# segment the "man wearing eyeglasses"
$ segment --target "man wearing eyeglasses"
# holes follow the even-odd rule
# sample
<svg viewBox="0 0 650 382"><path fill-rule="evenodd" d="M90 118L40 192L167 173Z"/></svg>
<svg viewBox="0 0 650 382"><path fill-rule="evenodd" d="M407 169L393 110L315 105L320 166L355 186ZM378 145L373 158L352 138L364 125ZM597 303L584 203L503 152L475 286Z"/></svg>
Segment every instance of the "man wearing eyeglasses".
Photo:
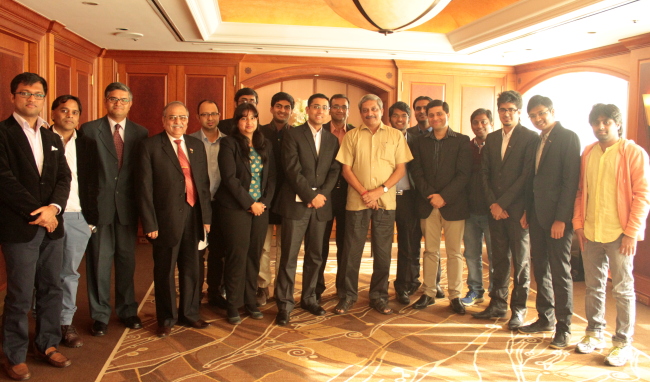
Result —
<svg viewBox="0 0 650 382"><path fill-rule="evenodd" d="M323 236L326 224L332 217L331 203L329 198L338 178L340 165L335 159L339 147L337 138L322 127L329 108L329 100L325 95L318 93L309 97L307 109L308 121L302 125L286 131L282 143L282 165L285 177L275 209L282 217L282 252L275 290L276 302L278 309L276 323L281 326L286 325L289 321L289 316L295 304L293 297L298 256L303 238L305 242L300 307L317 316L322 316L326 314L316 296L315 290L322 259Z"/></svg>
<svg viewBox="0 0 650 382"><path fill-rule="evenodd" d="M525 214L525 190L533 175L536 148L539 141L539 135L519 124L522 105L522 98L518 92L510 90L500 93L497 99L499 115L503 128L487 135L485 147L483 148L481 174L487 203L490 207L489 226L492 245L494 274L493 279L494 284L490 293L491 301L485 310L472 314L475 318L488 319L505 317L508 305L509 283L512 262L514 266L514 289L510 300L511 316L507 324L508 330L517 330L525 320L526 306L530 282L529 234Z"/></svg>
<svg viewBox="0 0 650 382"><path fill-rule="evenodd" d="M161 339L169 336L173 327L177 322L195 329L206 329L210 325L200 318L199 311L202 280L200 278L200 263L198 253L198 243L211 228L212 210L210 203L210 182L204 144L198 139L185 134L188 126L189 111L182 102L174 101L164 107L162 120L164 131L145 140L139 154L137 192L139 209L144 233L153 245L154 273L154 283L156 300L157 334ZM180 302L178 308L176 301L175 270L177 265L178 271Z"/></svg>
<svg viewBox="0 0 650 382"><path fill-rule="evenodd" d="M71 174L65 157L63 144L60 138L48 129L47 123L39 116L43 108L47 91L47 82L37 74L28 72L17 75L11 82L11 101L14 105L14 113L0 124L0 243L6 264L7 284L2 330L2 346L5 357L4 368L10 378L17 380L29 379L31 374L25 362L29 344L28 319L34 285L36 285L36 331L34 341L35 357L58 367L68 367L72 362L57 350L61 337L60 317L62 308L61 270L62 266L64 225L62 219L70 191Z"/></svg>
<svg viewBox="0 0 650 382"><path fill-rule="evenodd" d="M335 233L336 253L337 269L341 268L341 262L345 232L345 208L348 188L348 184L341 173L330 196L331 206L332 204L333 219L328 221L325 230L323 242L322 259L316 290L317 299L320 301L323 293L326 289L324 274L329 255L330 245L330 239L335 218L337 227ZM337 137L340 146L346 133L355 128L354 126L348 123L350 103L348 97L343 94L335 94L330 99L330 122L323 124L323 128L329 131ZM344 289L344 274L338 271L336 274L335 286L337 291Z"/></svg>
<svg viewBox="0 0 650 382"><path fill-rule="evenodd" d="M102 118L85 123L80 127L84 135L94 141L97 148L98 168L97 172L99 193L96 199L98 211L97 231L90 238L89 252L86 257L88 296L91 316L94 321L90 332L95 336L102 336L106 334L111 314L110 296L111 292L111 270L114 262L115 266L115 309L119 318L126 327L133 329L142 328L141 320L137 315L138 306L134 294L135 248L137 236L138 218L135 189L135 171L137 160L137 151L142 140L148 136L147 129L127 119L127 115L132 105L133 98L130 89L122 83L115 82L108 85L104 92L107 115Z"/></svg>
<svg viewBox="0 0 650 382"><path fill-rule="evenodd" d="M234 99L235 99L235 107L244 103L250 103L257 106L259 99L256 91L250 88L242 88L236 92ZM236 127L236 124L232 117L227 119L223 119L219 122L218 127L221 132L227 136L232 135L233 131Z"/></svg>
<svg viewBox="0 0 650 382"><path fill-rule="evenodd" d="M262 306L266 304L270 295L269 290L269 286L273 280L273 274L277 278L280 265L281 251L282 246L281 241L281 231L282 216L278 213L274 212L273 208L278 204L280 192L276 192L271 202L269 217L269 224L260 259L260 270L258 276L258 287L256 295L256 302L258 306ZM272 142L276 166L276 189L281 189L284 182L284 170L281 159L282 153L282 140L288 130L292 128L288 123L292 113L295 103L293 97L289 94L285 92L278 92L271 98L271 113L273 117L272 121L268 124L260 127L261 131L268 140ZM270 253L274 229L276 234L276 249L275 272L271 271Z"/></svg>
<svg viewBox="0 0 650 382"><path fill-rule="evenodd" d="M221 138L227 136L218 129L220 117L219 109L215 101L208 99L204 99L197 105L197 116L200 126L199 130L189 135L198 139L204 143L207 159L208 172L210 181L210 194L212 198L220 185L221 179L218 164L218 156ZM199 250L200 267L200 281L204 280L204 262L205 252L208 251L207 262L207 274L206 281L208 285L208 304L225 309L225 291L223 287L224 255L222 251L221 236L216 224L211 224L213 228L208 235L208 248Z"/></svg>
<svg viewBox="0 0 650 382"><path fill-rule="evenodd" d="M572 217L575 198L578 187L580 168L580 142L576 133L563 127L560 122L555 120L555 111L550 98L535 94L529 101L527 107L528 116L535 127L540 130L540 142L536 150L532 182L532 186L527 187L526 202L526 220L530 227L531 257L535 279L537 284L536 309L539 316L535 322L518 328L520 333L530 334L556 331L550 344L550 348L561 349L566 347L571 336L571 322L573 311L573 281L571 275L570 253L573 235Z"/></svg>

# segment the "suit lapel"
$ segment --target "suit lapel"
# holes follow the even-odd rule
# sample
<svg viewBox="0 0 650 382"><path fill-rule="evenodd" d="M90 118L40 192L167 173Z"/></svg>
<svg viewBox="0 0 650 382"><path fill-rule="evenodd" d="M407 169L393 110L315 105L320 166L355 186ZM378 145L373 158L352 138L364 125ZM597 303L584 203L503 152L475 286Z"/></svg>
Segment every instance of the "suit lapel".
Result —
<svg viewBox="0 0 650 382"><path fill-rule="evenodd" d="M538 166L542 166L541 165L545 158L547 154L552 143L560 133L560 129L562 129L562 126L557 122L547 139L542 152ZM540 145L541 143L541 138L540 140Z"/></svg>
<svg viewBox="0 0 650 382"><path fill-rule="evenodd" d="M181 173L183 173L180 164L178 157L172 145L173 144L169 139L166 133L164 132L160 134L160 140L162 149L169 157L171 162L176 169Z"/></svg>
<svg viewBox="0 0 650 382"><path fill-rule="evenodd" d="M113 135L111 131L110 125L107 117L103 117L101 122L99 138L102 142L108 152L116 158L114 159L118 159L116 150L115 145L113 139ZM125 132L126 135L126 129Z"/></svg>
<svg viewBox="0 0 650 382"><path fill-rule="evenodd" d="M307 123L306 122L303 126L303 134L304 134L306 138L308 143L316 162L318 161L318 155L315 146L315 141L311 131L311 129ZM322 142L322 136L321 138L321 144Z"/></svg>
<svg viewBox="0 0 650 382"><path fill-rule="evenodd" d="M240 161L242 161L248 173L252 175L251 169L251 165L250 161L247 156L245 156L240 147L239 142L235 141L235 144L237 148L237 154L240 158ZM253 148L249 148L250 151ZM263 166L266 167L268 166Z"/></svg>
<svg viewBox="0 0 650 382"><path fill-rule="evenodd" d="M136 135L135 127L132 126L132 122L127 119L124 122L124 142L123 163L123 167L128 165L131 157L131 153L134 152L135 139Z"/></svg>
<svg viewBox="0 0 650 382"><path fill-rule="evenodd" d="M519 125L518 125L513 128L512 134L508 143L505 154L502 161L502 164L506 162L511 152L513 147L517 144L517 142L519 135L520 130ZM503 141L503 134L501 131L501 144Z"/></svg>
<svg viewBox="0 0 650 382"><path fill-rule="evenodd" d="M11 128L7 131L14 136L14 141L17 142L24 155L28 160L32 167L36 175L40 178L34 155L28 140L19 123L12 117L13 122Z"/></svg>

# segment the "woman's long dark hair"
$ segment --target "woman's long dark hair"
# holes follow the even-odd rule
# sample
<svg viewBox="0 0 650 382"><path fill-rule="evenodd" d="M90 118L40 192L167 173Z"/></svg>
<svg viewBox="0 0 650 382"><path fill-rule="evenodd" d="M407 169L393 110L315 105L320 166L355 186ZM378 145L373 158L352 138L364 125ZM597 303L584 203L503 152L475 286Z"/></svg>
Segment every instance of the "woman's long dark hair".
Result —
<svg viewBox="0 0 650 382"><path fill-rule="evenodd" d="M250 139L240 132L238 125L240 119L252 113L255 118L258 118L258 112L255 106L249 103L243 103L237 107L234 113L233 120L235 127L232 135L237 141L243 154L250 160L249 156L250 150L249 145ZM263 163L267 163L268 157L268 152L265 137L260 129L259 118L257 121L257 129L253 132L252 145L261 157Z"/></svg>

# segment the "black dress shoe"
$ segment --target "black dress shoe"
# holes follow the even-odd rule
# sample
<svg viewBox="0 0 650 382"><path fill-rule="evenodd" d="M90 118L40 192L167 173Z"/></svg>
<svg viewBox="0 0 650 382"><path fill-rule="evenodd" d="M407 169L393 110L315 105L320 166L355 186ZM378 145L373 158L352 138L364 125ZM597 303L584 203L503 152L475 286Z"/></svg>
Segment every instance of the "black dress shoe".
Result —
<svg viewBox="0 0 650 382"><path fill-rule="evenodd" d="M122 321L127 328L134 329L138 329L142 328L142 323L139 317L137 316L132 316L124 319Z"/></svg>
<svg viewBox="0 0 650 382"><path fill-rule="evenodd" d="M421 282L418 281L414 283L408 291L408 295L410 296L416 293L419 289L421 285Z"/></svg>
<svg viewBox="0 0 650 382"><path fill-rule="evenodd" d="M182 323L183 325L196 329L204 329L211 325L207 322L201 319L195 321L187 320L183 320Z"/></svg>
<svg viewBox="0 0 650 382"><path fill-rule="evenodd" d="M556 332L552 341L550 344L550 347L556 349L563 349L567 347L569 342L571 338L571 334L563 331L560 331Z"/></svg>
<svg viewBox="0 0 650 382"><path fill-rule="evenodd" d="M277 315L276 318L276 324L279 326L283 326L287 325L290 320L289 312L285 310L280 310Z"/></svg>
<svg viewBox="0 0 650 382"><path fill-rule="evenodd" d="M258 306L253 307L246 305L245 308L246 312L249 314L252 319L259 320L263 319L263 315L257 307Z"/></svg>
<svg viewBox="0 0 650 382"><path fill-rule="evenodd" d="M408 292L404 291L399 291L401 292L396 292L396 300L400 303L406 305L410 304L410 301Z"/></svg>
<svg viewBox="0 0 650 382"><path fill-rule="evenodd" d="M311 305L302 304L301 302L300 307L305 310L316 316L321 316L326 315L326 311L319 305L315 304Z"/></svg>
<svg viewBox="0 0 650 382"><path fill-rule="evenodd" d="M100 336L104 336L107 332L108 326L107 324L100 321L94 321L94 322L91 329L91 334L98 337Z"/></svg>
<svg viewBox="0 0 650 382"><path fill-rule="evenodd" d="M438 284L436 287L436 295L435 297L440 299L441 298L445 298L445 294L441 286Z"/></svg>
<svg viewBox="0 0 650 382"><path fill-rule="evenodd" d="M555 329L555 326L549 323L538 320L528 325L518 327L519 332L523 334L548 333L552 333Z"/></svg>
<svg viewBox="0 0 650 382"><path fill-rule="evenodd" d="M225 298L221 295L215 295L217 296L210 297L208 300L208 304L224 310L227 308L227 302Z"/></svg>
<svg viewBox="0 0 650 382"><path fill-rule="evenodd" d="M507 324L508 329L512 331L518 330L522 325L524 321L524 315L521 313L512 313L511 317Z"/></svg>
<svg viewBox="0 0 650 382"><path fill-rule="evenodd" d="M424 309L428 306L435 304L435 299L425 294L423 294L418 300L416 303L414 303L412 307L415 309Z"/></svg>
<svg viewBox="0 0 650 382"><path fill-rule="evenodd" d="M506 314L506 310L500 310L492 306L488 306L486 309L480 312L471 314L473 317L479 319L485 319L504 318Z"/></svg>
<svg viewBox="0 0 650 382"><path fill-rule="evenodd" d="M170 327L162 326L158 326L157 330L156 331L156 335L160 338L164 338L168 337L171 333L172 328Z"/></svg>
<svg viewBox="0 0 650 382"><path fill-rule="evenodd" d="M450 305L451 308L455 313L463 315L467 312L466 311L464 305L460 300L460 298L455 298L451 300Z"/></svg>

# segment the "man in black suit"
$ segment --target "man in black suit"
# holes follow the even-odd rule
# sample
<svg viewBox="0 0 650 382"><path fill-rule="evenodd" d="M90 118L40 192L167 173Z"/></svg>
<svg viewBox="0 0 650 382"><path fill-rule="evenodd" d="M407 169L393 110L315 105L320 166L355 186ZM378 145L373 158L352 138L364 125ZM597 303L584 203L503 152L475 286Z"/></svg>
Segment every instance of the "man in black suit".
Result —
<svg viewBox="0 0 650 382"><path fill-rule="evenodd" d="M56 98L52 104L52 119L54 123L52 129L63 141L66 159L72 175L70 194L63 214L64 222L63 255L61 277L63 293L63 305L61 317L62 344L75 348L84 345L72 322L77 309L76 298L80 274L78 268L84 255L92 232L97 224L97 206L96 202L97 195L96 156L97 150L93 142L85 137L82 132L77 130L82 109L81 101L76 97L71 95L63 95Z"/></svg>
<svg viewBox="0 0 650 382"><path fill-rule="evenodd" d="M153 245L155 298L158 327L157 335L162 338L167 337L176 321L200 330L210 325L199 318L199 310L202 283L199 267L198 243L210 229L212 213L210 202L210 183L204 144L200 140L185 134L188 124L189 112L183 103L174 100L164 108L162 120L165 131L143 141L139 155L138 170L138 202L143 230ZM175 268L178 263L179 273L180 306L177 310L176 302Z"/></svg>
<svg viewBox="0 0 650 382"><path fill-rule="evenodd" d="M259 99L256 91L250 88L242 88L236 92L234 99L235 99L235 107L244 103L250 103L257 106ZM236 127L236 123L233 118L228 118L226 119L222 119L218 124L218 128L221 132L227 136L232 135L233 131Z"/></svg>
<svg viewBox="0 0 650 382"><path fill-rule="evenodd" d="M407 168L407 173L397 182L396 201L397 205L395 219L397 230L397 237L398 245L396 278L394 282L394 286L397 301L405 305L410 303L409 295L418 290L421 284L419 280L420 266L420 253L422 233L417 210L417 200L415 188L412 183L410 173ZM389 118L392 127L403 132L412 152L414 142L420 135L407 132L412 109L405 103L400 101L389 107Z"/></svg>
<svg viewBox="0 0 650 382"><path fill-rule="evenodd" d="M497 101L499 115L503 128L489 134L483 149L481 170L483 186L487 202L490 207L489 225L492 244L494 274L493 279L494 285L490 293L491 300L489 306L483 311L473 314L475 318L485 319L505 317L508 304L509 284L512 262L514 266L514 287L510 305L512 311L508 326L509 330L517 330L524 320L530 281L530 263L528 229L525 220L525 189L533 174L536 148L539 141L538 135L522 126L519 122L522 105L521 95L515 91L506 91L499 94Z"/></svg>
<svg viewBox="0 0 650 382"><path fill-rule="evenodd" d="M282 254L275 292L278 309L276 323L281 326L286 325L289 321L289 315L295 304L293 296L298 254L304 237L305 245L302 284L301 307L314 315L321 316L327 314L317 300L315 290L322 259L322 243L326 224L332 217L331 203L327 201L338 179L340 165L335 159L339 147L337 138L328 131L322 128L324 119L329 108L329 100L325 95L318 93L309 97L307 107L308 121L302 125L287 131L282 143L282 164L285 174L285 182L280 190L279 203L276 208L282 216Z"/></svg>
<svg viewBox="0 0 650 382"><path fill-rule="evenodd" d="M63 144L59 137L47 129L48 125L39 115L42 111L47 90L47 81L36 74L27 72L17 75L11 82L11 100L14 105L14 114L0 123L0 220L0 242L6 263L7 285L2 328L3 349L6 359L4 367L9 377L15 380L24 380L31 377L26 361L29 340L27 315L31 306L33 289L36 284L36 331L34 341L35 356L57 367L67 367L72 363L57 350L61 337L60 317L62 306L61 269L64 228L62 218L70 190L71 174L65 158Z"/></svg>
<svg viewBox="0 0 650 382"><path fill-rule="evenodd" d="M465 219L469 218L469 211L466 188L471 172L471 154L468 136L455 132L449 126L449 106L445 101L435 100L427 104L427 114L432 131L416 140L412 146L414 159L410 166L411 173L418 195L418 209L422 232L425 238L425 250L423 256L423 268L424 292L418 301L412 306L416 309L423 309L435 303L436 287L435 281L440 262L440 246L442 233L444 229L447 260L448 289L451 309L458 314L465 314L465 308L460 300L462 287L463 256L461 252L461 244L464 231Z"/></svg>
<svg viewBox="0 0 650 382"><path fill-rule="evenodd" d="M91 236L88 254L86 258L87 272L87 285L91 316L94 321L90 332L95 336L102 336L107 332L111 311L110 301L111 269L115 263L115 309L120 320L129 328L136 329L141 327L141 322L137 315L138 304L135 300L133 279L135 267L135 250L138 222L134 175L137 161L137 151L141 142L149 135L147 129L127 119L127 115L132 105L132 93L126 85L116 82L108 85L104 92L107 115L102 118L82 124L81 129L85 136L94 141L97 148L98 166L97 174L99 191L96 201L98 208L97 232Z"/></svg>
<svg viewBox="0 0 650 382"><path fill-rule="evenodd" d="M345 231L345 213L348 185L341 172L329 198L332 208L332 213L333 217L327 223L324 234L322 257L323 258L320 269L316 289L317 300L320 300L323 293L326 289L324 274L329 255L330 245L330 240L335 218L337 227L335 233L336 253L337 269L341 268L341 263ZM348 97L343 94L335 94L330 99L330 114L331 118L330 122L323 124L323 128L336 136L340 147L346 133L356 127L348 123L350 104ZM344 289L345 275L341 272L336 272L335 285L337 292Z"/></svg>
<svg viewBox="0 0 650 382"><path fill-rule="evenodd" d="M572 222L575 198L577 192L580 172L580 142L576 133L563 127L554 117L553 102L547 97L536 95L529 100L527 109L530 120L541 133L541 139L536 151L532 184L527 193L526 219L530 226L531 258L537 287L536 308L538 312L538 319L531 324L519 328L519 332L524 333L552 332L555 328L555 335L550 346L559 350L566 347L570 338L570 330L573 306L573 294L570 259L573 234Z"/></svg>

